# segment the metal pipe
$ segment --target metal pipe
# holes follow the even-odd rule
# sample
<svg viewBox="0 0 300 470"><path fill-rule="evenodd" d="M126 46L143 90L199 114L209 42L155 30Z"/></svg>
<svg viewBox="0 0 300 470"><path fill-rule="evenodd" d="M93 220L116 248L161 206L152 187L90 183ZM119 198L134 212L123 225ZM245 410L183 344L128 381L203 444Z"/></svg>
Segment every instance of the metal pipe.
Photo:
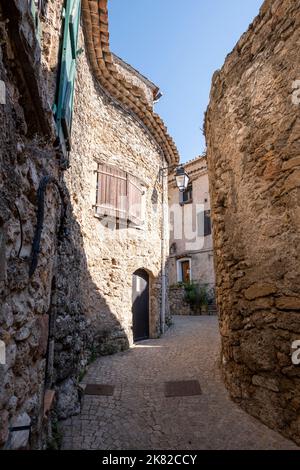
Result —
<svg viewBox="0 0 300 470"><path fill-rule="evenodd" d="M166 303L166 256L165 243L166 239L165 232L166 227L165 206L165 172L166 168L164 168L164 157L162 154L162 168L161 172L162 178L162 217L161 240L161 273L162 291L161 314L161 333L164 334L165 330Z"/></svg>

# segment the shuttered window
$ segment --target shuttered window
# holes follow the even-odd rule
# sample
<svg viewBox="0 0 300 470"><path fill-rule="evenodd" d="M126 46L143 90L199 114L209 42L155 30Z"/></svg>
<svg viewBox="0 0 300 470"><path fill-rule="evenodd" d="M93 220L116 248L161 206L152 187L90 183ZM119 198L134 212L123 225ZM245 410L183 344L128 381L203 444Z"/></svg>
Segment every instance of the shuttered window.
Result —
<svg viewBox="0 0 300 470"><path fill-rule="evenodd" d="M186 204L192 203L193 201L193 195L192 184L190 184L184 192L180 192L179 195L180 199L180 203L181 205Z"/></svg>
<svg viewBox="0 0 300 470"><path fill-rule="evenodd" d="M210 210L206 210L208 211L203 211L198 213L197 216L198 236L200 237L207 236L211 234L211 214Z"/></svg>
<svg viewBox="0 0 300 470"><path fill-rule="evenodd" d="M211 215L210 210L204 212L204 236L206 236L210 235L212 230L211 229Z"/></svg>
<svg viewBox="0 0 300 470"><path fill-rule="evenodd" d="M65 0L65 6L63 14L64 18L63 23L63 32L60 56L60 65L55 112L58 137L64 151L67 152L71 150L71 134L74 91L74 87L76 68L78 34L80 21L80 12L81 0Z"/></svg>
<svg viewBox="0 0 300 470"><path fill-rule="evenodd" d="M143 224L143 210L142 197L144 193L143 189L138 179L124 171L112 166L103 164L99 164L97 170L96 214L99 216L107 216L127 221L134 225L139 226Z"/></svg>

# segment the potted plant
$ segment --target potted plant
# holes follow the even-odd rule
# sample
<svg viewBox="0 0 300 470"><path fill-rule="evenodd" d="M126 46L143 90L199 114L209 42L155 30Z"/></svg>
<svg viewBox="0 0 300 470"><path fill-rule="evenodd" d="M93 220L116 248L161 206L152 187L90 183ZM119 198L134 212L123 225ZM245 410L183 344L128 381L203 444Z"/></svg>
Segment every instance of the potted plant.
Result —
<svg viewBox="0 0 300 470"><path fill-rule="evenodd" d="M185 291L185 295L184 299L190 306L192 311L195 313L196 308L197 304L197 289L195 284L193 283L185 283L184 286Z"/></svg>

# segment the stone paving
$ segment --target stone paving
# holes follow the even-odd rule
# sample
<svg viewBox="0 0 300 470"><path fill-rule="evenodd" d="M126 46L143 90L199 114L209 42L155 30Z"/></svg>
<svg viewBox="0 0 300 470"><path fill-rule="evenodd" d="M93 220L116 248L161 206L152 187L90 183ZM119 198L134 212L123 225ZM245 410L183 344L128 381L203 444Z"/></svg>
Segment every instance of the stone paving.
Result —
<svg viewBox="0 0 300 470"><path fill-rule="evenodd" d="M83 382L115 385L114 395L110 397L96 396L84 396L81 414L61 423L63 437L63 449L144 450L233 449L299 449L296 445L266 427L255 419L248 415L230 400L222 382L218 365L220 354L220 341L216 317L179 317L174 317L174 324L163 337L157 340L148 340L140 343L128 351L116 355L101 358L91 365ZM202 395L190 397L168 398L164 397L164 385L165 381L198 379L202 389Z"/></svg>

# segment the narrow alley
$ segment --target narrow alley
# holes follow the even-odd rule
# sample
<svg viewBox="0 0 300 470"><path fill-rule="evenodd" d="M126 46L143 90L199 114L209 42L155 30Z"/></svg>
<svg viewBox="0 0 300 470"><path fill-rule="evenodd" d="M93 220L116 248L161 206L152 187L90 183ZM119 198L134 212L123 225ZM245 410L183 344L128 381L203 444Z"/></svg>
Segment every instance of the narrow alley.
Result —
<svg viewBox="0 0 300 470"><path fill-rule="evenodd" d="M220 347L217 316L187 317L175 316L173 325L164 336L158 340L147 340L122 353L97 359L91 366L83 380L84 384L102 384L115 386L113 396L84 395L81 415L73 417L62 423L64 437L63 449L99 449L103 450L162 449L174 450L199 449L203 450L240 449L297 449L296 445L269 429L246 413L230 400L221 379L218 363L220 355ZM165 397L165 381L199 380L202 395L180 397Z"/></svg>
<svg viewBox="0 0 300 470"><path fill-rule="evenodd" d="M157 0L0 0L0 451L38 451L67 457L81 455L86 467L90 458L101 464L99 456L132 455L140 465L135 449L179 455L182 450L300 450L300 87L300 0L199 1ZM249 458L233 452L239 465ZM98 450L103 452L64 452L60 450ZM192 464L204 463L202 452ZM217 453L223 467L223 453ZM288 465L284 452L283 465Z"/></svg>

